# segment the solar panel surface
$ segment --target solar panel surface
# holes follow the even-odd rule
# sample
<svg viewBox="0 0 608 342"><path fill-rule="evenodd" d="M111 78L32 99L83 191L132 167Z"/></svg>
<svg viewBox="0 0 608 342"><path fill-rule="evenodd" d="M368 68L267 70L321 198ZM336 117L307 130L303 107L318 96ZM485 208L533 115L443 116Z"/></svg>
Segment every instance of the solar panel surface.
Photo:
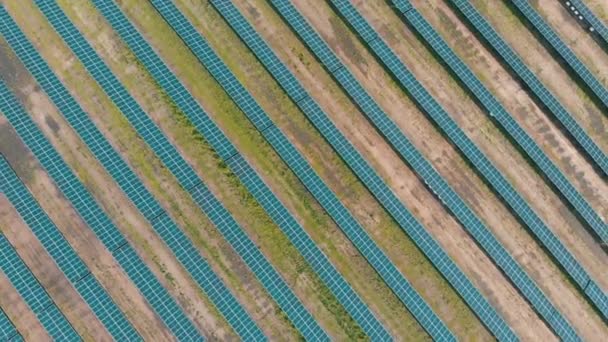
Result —
<svg viewBox="0 0 608 342"><path fill-rule="evenodd" d="M592 92L608 110L608 91L605 87L593 74L578 58L575 54L562 40L559 36L527 0L510 0L520 12L553 49L557 52L571 69L588 87Z"/></svg>

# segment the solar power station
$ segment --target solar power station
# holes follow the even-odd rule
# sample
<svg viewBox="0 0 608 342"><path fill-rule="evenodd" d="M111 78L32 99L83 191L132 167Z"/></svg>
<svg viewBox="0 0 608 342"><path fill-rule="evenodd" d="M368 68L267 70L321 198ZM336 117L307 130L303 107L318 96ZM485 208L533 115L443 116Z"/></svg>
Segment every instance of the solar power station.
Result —
<svg viewBox="0 0 608 342"><path fill-rule="evenodd" d="M566 11L573 17L564 24L573 36L591 36L604 54L608 46L607 7L596 0L533 2L516 0L482 7L466 0L359 2L344 0L209 0L88 1L4 0L0 10L0 80L0 341L75 341L111 339L116 341L293 340L496 340L505 341L553 339L575 341L608 339L608 180L608 93L605 80L608 60L595 60L592 69L582 62L597 54L576 47L542 16ZM524 25L535 34L520 40L540 42L577 83L557 86L537 69L513 40L495 26L499 15L509 16L508 25ZM530 131L511 107L529 99L540 106L525 115L547 115L559 134L554 147L538 142L545 130ZM461 117L471 115L451 98L466 98L493 126L463 127ZM503 156L526 161L517 168L540 176L530 188L500 161ZM480 58L490 58L501 68L491 80L470 65ZM507 99L492 92L512 81L522 86ZM470 30L473 38L458 37L455 21ZM91 236L102 251L84 247L82 236ZM497 142L480 138L488 130L505 137ZM410 180L393 166L399 163L415 174ZM470 55L460 55L455 44L466 44ZM561 88L578 89L582 87L565 100ZM43 248L29 248L25 236ZM403 119L416 116L430 125ZM476 49L491 52L481 57Z"/></svg>

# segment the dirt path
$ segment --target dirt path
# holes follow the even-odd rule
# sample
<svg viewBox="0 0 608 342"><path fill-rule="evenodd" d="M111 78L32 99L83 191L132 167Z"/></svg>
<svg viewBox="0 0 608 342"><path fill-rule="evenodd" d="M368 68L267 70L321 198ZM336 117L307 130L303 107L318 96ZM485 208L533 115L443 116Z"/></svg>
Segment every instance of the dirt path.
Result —
<svg viewBox="0 0 608 342"><path fill-rule="evenodd" d="M547 114L543 113L521 89L490 53L472 36L470 31L460 23L451 10L440 1L434 6L425 3L416 6L446 40L493 92L516 118L524 116L532 119L533 127L524 127L534 138L551 142L541 146L550 153L557 145L557 150L563 155L562 159L578 155L572 148L567 149L569 143L554 138L560 136L558 129L547 119ZM526 162L517 156L517 152L508 146L508 141L505 148L491 153L492 160L526 199L566 246L600 283L608 287L608 280L603 271L608 260L597 244L555 194ZM587 195L600 192L606 186L601 180L588 187ZM518 96L511 96L514 91Z"/></svg>
<svg viewBox="0 0 608 342"><path fill-rule="evenodd" d="M46 252L42 246L6 198L2 196L0 200L0 211L2 229L3 233L14 247L21 258L29 268L79 334L86 340L95 341L111 341L111 337L94 314Z"/></svg>

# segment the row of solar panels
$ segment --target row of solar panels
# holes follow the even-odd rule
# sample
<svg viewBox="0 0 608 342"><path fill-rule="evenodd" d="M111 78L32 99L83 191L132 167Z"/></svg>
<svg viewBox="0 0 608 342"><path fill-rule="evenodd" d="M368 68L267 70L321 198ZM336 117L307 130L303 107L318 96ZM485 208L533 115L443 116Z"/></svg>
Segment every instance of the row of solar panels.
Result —
<svg viewBox="0 0 608 342"><path fill-rule="evenodd" d="M444 203L453 210L458 218L467 226L467 223L472 223L471 231L486 248L492 256L502 264L503 269L532 301L537 309L543 313L545 318L560 319L555 317L554 308L551 308L544 295L534 286L532 281L514 262L503 247L493 238L481 223L465 205L462 201L443 180L427 163L426 168L418 168L418 172L423 175L427 174L424 181L428 184L436 185L434 191L438 192ZM234 18L233 27L245 41L250 40L253 34L243 29L244 18ZM335 67L332 73L338 80L346 78L346 69ZM261 43L256 41L248 43L264 64L263 58L268 58L263 52L255 52L256 48ZM278 68L275 72L277 80L281 83L280 78L286 79L287 70ZM317 50L321 49L322 42L315 42L314 45ZM294 89L295 87L288 84L283 86L289 94L288 88ZM388 134L389 140L395 143L398 139ZM297 30L304 25L299 23L291 27ZM558 327L567 326L564 321L558 322ZM289 3L281 3L282 8L288 7ZM330 51L322 54L322 56L328 56ZM407 161L407 155L401 154ZM574 335L572 331L564 333ZM224 5L227 9L233 6ZM387 136L386 130L382 133ZM266 67L272 72L271 67ZM292 100L297 95L292 95ZM305 32L310 33L311 29ZM351 80L355 82L351 75ZM403 139L399 143L403 144Z"/></svg>
<svg viewBox="0 0 608 342"><path fill-rule="evenodd" d="M154 151L163 163L173 174L183 188L187 190L193 199L249 267L299 331L307 340L329 340L326 334L257 247L225 208L208 189L190 165L184 160L176 149L163 134L160 129L129 94L119 81L65 15L54 1L36 0L47 19L84 65L96 81L117 106L142 138ZM161 222L172 229L178 229L165 213L159 215L155 209L149 212L154 218L149 218L154 226ZM137 187L141 189L141 197L146 206L139 209L161 208L149 192L143 193L144 185L140 182ZM199 257L182 260L184 264L191 262L198 263L204 261ZM125 187L125 191L130 198L138 198ZM213 278L203 279L204 283L213 283ZM188 246L184 243L180 243L181 249ZM115 176L115 180L121 185L121 180ZM249 336L258 340L261 336Z"/></svg>
<svg viewBox="0 0 608 342"><path fill-rule="evenodd" d="M608 28L605 23L600 20L588 7L582 0L560 0L567 6L575 11L578 11L581 16L590 24L593 29L603 40L604 44L608 44Z"/></svg>
<svg viewBox="0 0 608 342"><path fill-rule="evenodd" d="M72 326L61 312L43 287L20 257L4 235L0 233L0 268L29 307L36 316L51 338L56 340L73 341L77 341L81 340L79 336Z"/></svg>
<svg viewBox="0 0 608 342"><path fill-rule="evenodd" d="M105 290L93 276L87 267L54 224L35 200L24 185L10 167L6 159L0 158L0 188L36 237L72 285L104 325L113 338L133 341L142 340L138 334Z"/></svg>
<svg viewBox="0 0 608 342"><path fill-rule="evenodd" d="M2 341L13 342L23 342L23 337L17 330L13 323L2 309L0 309L0 338Z"/></svg>
<svg viewBox="0 0 608 342"><path fill-rule="evenodd" d="M527 0L510 0L515 6L532 25L536 30L552 47L563 59L598 98L603 104L608 109L608 90L597 80L593 74L577 57L574 53L561 39L557 34Z"/></svg>
<svg viewBox="0 0 608 342"><path fill-rule="evenodd" d="M45 5L43 2L42 8L45 13L52 23L54 18L64 25L67 19L67 18L61 16L56 12L49 12L49 8L53 7L48 7L48 3ZM194 196L199 198L207 203L210 193L201 192L199 187L199 189L192 189L195 191ZM227 212L216 211L211 214L214 214L218 220L226 220ZM307 337L312 338L319 339L323 333L319 334L317 331L317 335L307 335ZM302 312L306 313L306 310L303 308L296 308L296 315ZM267 279L277 279L278 277L272 275ZM304 326L308 325L311 322L304 322ZM101 70L107 74L108 70ZM71 34L75 35L78 32L72 32ZM374 317L370 315L369 319ZM149 125L145 127L150 128ZM190 184L187 186L191 188ZM88 59L91 56L87 56ZM130 103L133 104L134 102Z"/></svg>
<svg viewBox="0 0 608 342"><path fill-rule="evenodd" d="M3 99L1 110L25 144L29 148L64 195L69 200L80 216L113 256L161 319L176 337L182 339L196 339L198 335L197 330L177 304L102 209L41 132L29 116L5 88L1 95ZM0 5L0 32L20 59L53 101L65 115L69 115L81 127L87 117L34 48L4 8ZM95 131L88 134L92 139L103 139L101 133ZM107 155L104 160L110 160Z"/></svg>
<svg viewBox="0 0 608 342"><path fill-rule="evenodd" d="M496 183L503 185L494 187L498 194L504 193L501 197L508 203L514 211L535 235L538 239L589 298L593 304L604 316L608 318L608 300L597 284L587 273L584 269L559 240L557 236L552 232L529 206L512 188L502 176L502 180L498 179ZM522 61L490 25L467 0L452 0L458 10L462 13L464 17L502 57L542 101L550 109L557 115L558 112L570 116L562 106L527 67ZM555 170L550 174L558 174L557 168L553 166L548 170ZM565 180L559 182L566 185ZM490 181L491 185L495 181ZM563 189L570 189L569 187Z"/></svg>
<svg viewBox="0 0 608 342"><path fill-rule="evenodd" d="M498 54L511 69L529 88L538 99L542 102L589 156L603 173L608 176L608 158L604 153L587 134L554 95L549 91L529 68L525 64L522 60L477 11L471 3L466 0L451 0L455 6L487 42Z"/></svg>
<svg viewBox="0 0 608 342"><path fill-rule="evenodd" d="M351 169L393 216L398 218L409 214L389 188L337 129L327 116L305 91L296 79L274 54L271 50L229 1L210 1L214 5L236 32L252 50L290 97L301 109L319 131L334 148ZM309 37L316 35L291 4L287 1L272 1L271 3L281 12L289 13L290 19L298 20L293 16L298 16L299 20L291 25L296 32L303 30L305 35ZM315 48L314 52L318 51L329 63L333 63L330 70L338 77L348 78L347 71L327 48L323 49L324 44L317 35L313 43ZM475 288L470 284L465 283L461 284L455 283L461 294ZM495 333L501 332L509 337L510 329L504 324L496 329ZM399 221L404 229L416 220L410 215L410 222L404 224L403 220ZM426 255L431 253L427 246L421 246ZM429 331L429 327L425 327L431 335L437 337L438 332ZM358 85L353 78L346 82L354 82L353 87ZM420 231L427 234L423 227L419 226ZM484 302L477 302L483 306ZM486 318L491 317L491 312ZM446 258L441 261L450 260ZM428 234L428 239L432 239Z"/></svg>
<svg viewBox="0 0 608 342"><path fill-rule="evenodd" d="M359 250L404 303L409 307L422 322L432 322L443 337L452 338L451 334L437 318L415 290L365 232L334 194L314 171L302 156L273 123L267 115L211 48L205 40L170 1L151 1L157 10L174 30L190 48L200 61L237 104L244 113L296 175L336 222Z"/></svg>
<svg viewBox="0 0 608 342"><path fill-rule="evenodd" d="M561 243L558 239L494 165L480 152L474 155L474 159L470 158L470 162L477 167L479 173L485 178L495 191L510 207L534 234L543 245L583 290L589 284L593 287L598 287L578 262ZM408 1L402 0L394 0L393 2L409 24L425 39L437 54L463 82L489 112L500 122L506 122L510 127L515 127L516 123L509 114L472 72L452 50L432 27ZM601 311L605 310L607 298L590 297L591 302ZM524 132L520 127L517 132ZM520 133L520 137L526 133Z"/></svg>
<svg viewBox="0 0 608 342"><path fill-rule="evenodd" d="M362 111L390 143L393 147L416 171L432 189L440 189L438 195L451 190L407 139L403 134L359 84L335 56L327 45L288 1L276 0L272 2L284 19L306 44L354 101L358 104ZM583 288L587 286L599 289L596 283L590 280L585 271L532 210L529 206L487 159L481 174L489 174L488 181L492 184L496 184L495 189L532 229L545 244L548 249L556 254L564 267L571 272L574 278ZM420 25L420 21L424 20L418 13L410 23L420 29L433 30L428 24ZM600 296L592 299L601 311L606 301ZM408 3L396 2L398 8L406 12L413 9ZM437 34L431 37L424 37L437 41L441 39Z"/></svg>
<svg viewBox="0 0 608 342"><path fill-rule="evenodd" d="M288 237L340 302L365 331L370 338L384 340L390 337L386 331L368 308L330 262L310 237L289 212L214 123L182 84L168 68L112 1L108 0L93 0L96 6L148 70L160 86L183 113L187 116L210 145L215 149L222 160L227 164L266 211Z"/></svg>

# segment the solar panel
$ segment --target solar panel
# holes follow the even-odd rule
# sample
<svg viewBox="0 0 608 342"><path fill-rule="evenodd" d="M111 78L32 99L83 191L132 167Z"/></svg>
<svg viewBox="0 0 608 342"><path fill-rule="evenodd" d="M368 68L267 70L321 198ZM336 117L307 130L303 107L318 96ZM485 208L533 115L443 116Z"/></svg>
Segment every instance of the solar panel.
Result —
<svg viewBox="0 0 608 342"><path fill-rule="evenodd" d="M154 151L164 164L176 177L183 188L188 190L191 196L249 267L292 322L306 338L317 339L325 335L312 316L287 285L280 275L271 265L256 245L247 235L230 214L210 192L191 166L184 159L122 85L107 66L63 13L56 3L49 1L36 1L55 29L85 66L106 93L118 107L144 140ZM151 219L154 224L171 228L174 224L168 215L161 215L160 218ZM201 257L185 259L184 264L190 260L194 262L204 262ZM148 203L154 199L148 195L141 195ZM179 245L186 245L185 241ZM155 208L161 206L154 204ZM256 339L264 337L260 335Z"/></svg>
<svg viewBox="0 0 608 342"><path fill-rule="evenodd" d="M0 340L5 341L22 341L23 339L19 333L14 325L4 311L0 307Z"/></svg>
<svg viewBox="0 0 608 342"><path fill-rule="evenodd" d="M608 44L608 28L588 7L582 0L567 0L578 10L585 20L587 20L595 32L597 32L603 40L604 44Z"/></svg>
<svg viewBox="0 0 608 342"><path fill-rule="evenodd" d="M184 16L168 1L151 1L159 12L190 48L199 60L222 86L296 175L336 222L350 239L398 296L415 314L423 326L429 328L439 336L445 339L454 338L415 290L365 232L334 194L317 175L306 161L273 123L267 115L238 81L231 72ZM294 87L291 91L298 92L300 88Z"/></svg>
<svg viewBox="0 0 608 342"><path fill-rule="evenodd" d="M563 337L576 337L576 333L570 325L554 307L540 289L502 245L467 206L439 175L431 178L433 169L429 166L426 170L429 185L477 242L538 312L558 333L563 333ZM483 155L413 75L382 39L377 39L368 44L371 50L401 85L405 88L424 111L432 117L448 136L456 138L455 144L462 149L483 156ZM358 21L360 25L370 26L349 1L331 1L350 25L352 21ZM409 20L417 12L406 3L399 6L405 10ZM435 36L431 43L436 43L439 36Z"/></svg>
<svg viewBox="0 0 608 342"><path fill-rule="evenodd" d="M583 290L589 282L595 284L595 282L555 235L504 178L493 165L489 163L487 167L478 167L481 174L488 174L485 178L509 205L522 221L527 225L537 238L570 276L575 283ZM549 92L506 43L468 1L452 0L455 5L467 20L502 57L511 67L529 86L543 101L549 108L553 108L558 111L565 110ZM601 292L599 297L589 297L591 301L605 317L608 317L608 312L604 303L608 301L608 297ZM546 170L554 170L558 172L556 168L550 168ZM559 182L565 184L565 181Z"/></svg>
<svg viewBox="0 0 608 342"><path fill-rule="evenodd" d="M116 227L44 136L29 116L5 87L0 87L0 109L25 143L89 227L112 254L151 306L167 326L176 328L172 332L176 337L195 339L199 336L197 330L177 304ZM63 114L68 113L73 119L86 118L86 115L53 73L2 6L0 6L0 32L21 60L53 101L61 107ZM100 132L91 132L91 136L102 137Z"/></svg>
<svg viewBox="0 0 608 342"><path fill-rule="evenodd" d="M533 7L529 4L527 0L510 0L520 12L536 30L552 47L562 58L569 66L573 72L577 74L580 78L606 107L608 109L608 92L602 83L598 81L593 74L577 57L574 53L561 39L552 29L551 27Z"/></svg>
<svg viewBox="0 0 608 342"><path fill-rule="evenodd" d="M38 319L51 338L55 340L68 341L81 341L80 337L68 321L60 311L48 294L10 244L4 235L0 233L0 268Z"/></svg>
<svg viewBox="0 0 608 342"><path fill-rule="evenodd" d="M331 263L306 232L236 149L183 85L131 24L118 7L111 0L93 0L93 2L113 27L176 105L191 121L201 134L227 164L274 221L282 230L340 302L372 339L385 340L391 338L382 325Z"/></svg>
<svg viewBox="0 0 608 342"><path fill-rule="evenodd" d="M83 262L58 229L39 205L31 194L14 172L4 157L0 157L0 190L4 193L45 249L51 256L59 268L89 306L113 338L132 341L141 340L141 338L105 290L97 281Z"/></svg>

